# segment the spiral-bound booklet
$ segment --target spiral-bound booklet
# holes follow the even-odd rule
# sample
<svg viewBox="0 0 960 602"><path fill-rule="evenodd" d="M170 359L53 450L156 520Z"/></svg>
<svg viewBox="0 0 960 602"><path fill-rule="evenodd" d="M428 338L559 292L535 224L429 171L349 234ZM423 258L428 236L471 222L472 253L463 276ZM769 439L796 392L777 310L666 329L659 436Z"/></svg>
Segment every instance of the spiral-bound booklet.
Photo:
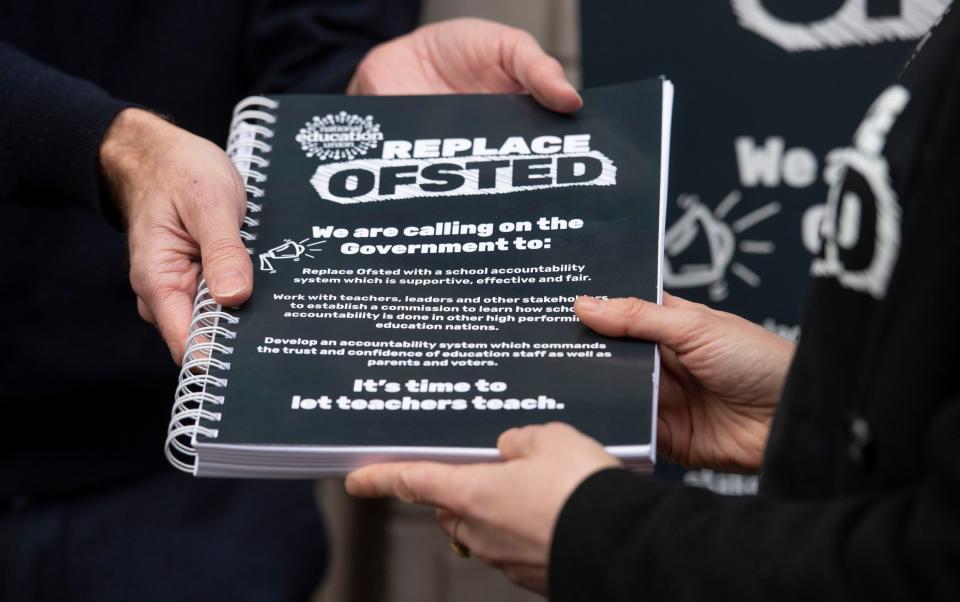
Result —
<svg viewBox="0 0 960 602"><path fill-rule="evenodd" d="M632 467L650 467L654 460L659 357L655 344L600 336L581 325L572 309L575 296L660 298L672 85L658 79L584 91L585 108L573 115L554 114L524 95L385 97L289 95L247 98L236 107L227 149L246 182L249 200L243 233L256 269L253 297L239 309L217 306L201 282L167 441L167 456L176 467L200 476L298 478L340 475L370 462L417 459L463 462L497 460L496 437L511 426L564 421L592 436Z"/></svg>

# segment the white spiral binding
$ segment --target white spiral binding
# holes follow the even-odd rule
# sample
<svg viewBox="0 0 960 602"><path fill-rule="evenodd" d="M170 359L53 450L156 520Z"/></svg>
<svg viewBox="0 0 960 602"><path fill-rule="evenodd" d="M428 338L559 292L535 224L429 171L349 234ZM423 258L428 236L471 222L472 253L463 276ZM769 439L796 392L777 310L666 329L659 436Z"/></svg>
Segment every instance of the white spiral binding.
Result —
<svg viewBox="0 0 960 602"><path fill-rule="evenodd" d="M198 290L166 442L165 456L173 466L185 472L196 474L197 466L195 445L198 434L211 438L218 437L218 429L202 424L219 422L221 415L217 410L225 398L213 391L226 388L227 378L213 374L211 369L223 373L229 370L231 364L223 358L234 351L227 343L236 336L232 329L239 321L236 310L224 308L213 300L205 280L201 279ZM277 121L273 113L279 105L274 99L253 95L241 101L234 110L226 151L243 177L247 193L247 211L240 237L249 244L256 240L256 234L251 230L260 224L257 215L263 207L259 201L264 195L263 183L268 179L264 170L270 163L266 157L273 148L266 141L274 136L271 126ZM255 249L248 247L248 253L253 254Z"/></svg>

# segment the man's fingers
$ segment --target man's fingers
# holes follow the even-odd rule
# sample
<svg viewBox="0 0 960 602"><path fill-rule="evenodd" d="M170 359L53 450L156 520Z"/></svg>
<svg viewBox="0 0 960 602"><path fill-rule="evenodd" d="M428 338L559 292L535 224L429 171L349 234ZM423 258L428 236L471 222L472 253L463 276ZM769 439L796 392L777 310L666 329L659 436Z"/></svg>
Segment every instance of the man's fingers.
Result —
<svg viewBox="0 0 960 602"><path fill-rule="evenodd" d="M156 319L146 302L141 298L137 296L137 306L138 312L141 318L148 323L156 325Z"/></svg>
<svg viewBox="0 0 960 602"><path fill-rule="evenodd" d="M201 258L204 276L215 301L226 306L238 306L248 299L252 291L253 272L251 259L239 235L239 228L225 220L199 241L201 249Z"/></svg>
<svg viewBox="0 0 960 602"><path fill-rule="evenodd" d="M381 497L392 496L406 502L445 507L451 507L453 501L459 492L455 466L432 462L403 462L373 465L361 468L349 474L346 480L346 489L349 494L360 497Z"/></svg>
<svg viewBox="0 0 960 602"><path fill-rule="evenodd" d="M188 331L193 309L194 296L181 291L161 291L153 296L149 305L144 301L145 306L155 319L155 323L168 347L175 362L179 365L183 359Z"/></svg>
<svg viewBox="0 0 960 602"><path fill-rule="evenodd" d="M590 328L603 335L614 337L622 337L627 336L661 343L676 350L688 340L690 335L698 326L689 308L681 306L666 306L634 298L625 298L604 300L582 296L576 299L574 308L581 321Z"/></svg>
<svg viewBox="0 0 960 602"><path fill-rule="evenodd" d="M204 276L215 301L225 306L236 306L245 302L252 292L253 272L252 262L240 235L240 222L243 211L237 208L244 204L243 187L215 186L215 193L200 189L192 192L198 196L183 217L186 227L200 247L201 259Z"/></svg>
<svg viewBox="0 0 960 602"><path fill-rule="evenodd" d="M528 33L518 29L510 29L503 44L503 50L506 55L501 62L509 75L515 79L541 103L546 107L557 112L568 113L576 111L582 107L583 100L567 79L560 63L545 53L534 38Z"/></svg>

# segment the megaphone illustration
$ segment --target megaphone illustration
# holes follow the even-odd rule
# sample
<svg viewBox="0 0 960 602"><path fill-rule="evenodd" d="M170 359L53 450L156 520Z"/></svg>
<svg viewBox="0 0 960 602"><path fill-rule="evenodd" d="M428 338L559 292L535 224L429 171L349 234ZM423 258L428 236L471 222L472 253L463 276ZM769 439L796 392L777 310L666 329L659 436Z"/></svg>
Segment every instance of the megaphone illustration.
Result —
<svg viewBox="0 0 960 602"><path fill-rule="evenodd" d="M292 259L295 261L299 261L300 256L306 252L306 247L302 244L294 241L290 239L286 239L282 244L275 247L266 252L259 255L260 263L260 270L272 273L277 273L270 260L283 259Z"/></svg>
<svg viewBox="0 0 960 602"><path fill-rule="evenodd" d="M727 293L725 274L735 254L735 236L732 228L701 203L697 195L683 195L678 199L678 203L686 212L665 232L664 247L664 284L670 288L686 288L709 286L711 298L717 300L725 298ZM690 263L675 268L671 260L687 250L701 233L705 238L710 255L707 263Z"/></svg>

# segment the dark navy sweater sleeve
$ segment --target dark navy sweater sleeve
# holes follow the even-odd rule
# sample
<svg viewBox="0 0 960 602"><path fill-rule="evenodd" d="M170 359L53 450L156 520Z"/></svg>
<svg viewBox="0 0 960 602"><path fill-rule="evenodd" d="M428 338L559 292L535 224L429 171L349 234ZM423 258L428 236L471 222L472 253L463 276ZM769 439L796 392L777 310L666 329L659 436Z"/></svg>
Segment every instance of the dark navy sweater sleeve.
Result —
<svg viewBox="0 0 960 602"><path fill-rule="evenodd" d="M134 104L116 98L94 83L69 75L34 58L10 43L0 42L0 200L54 207L81 207L101 214L107 196L101 189L98 166L98 151L104 135L116 113ZM333 0L326 2L284 2L277 0L262 0L251 5L241 61L246 68L249 93L308 92L343 93L359 61L374 45L410 31L417 23L420 0Z"/></svg>
<svg viewBox="0 0 960 602"><path fill-rule="evenodd" d="M81 207L97 213L101 213L101 197L98 163L99 146L109 125L118 112L131 105L112 97L95 84L67 75L32 58L15 47L0 40L0 180L0 198L17 203L56 207Z"/></svg>
<svg viewBox="0 0 960 602"><path fill-rule="evenodd" d="M343 93L358 64L369 50L378 44L408 32L415 27L419 16L421 0L333 0L291 3L278 0L260 0L253 8L254 14L249 22L251 30L247 40L245 63L252 72L250 93Z"/></svg>

